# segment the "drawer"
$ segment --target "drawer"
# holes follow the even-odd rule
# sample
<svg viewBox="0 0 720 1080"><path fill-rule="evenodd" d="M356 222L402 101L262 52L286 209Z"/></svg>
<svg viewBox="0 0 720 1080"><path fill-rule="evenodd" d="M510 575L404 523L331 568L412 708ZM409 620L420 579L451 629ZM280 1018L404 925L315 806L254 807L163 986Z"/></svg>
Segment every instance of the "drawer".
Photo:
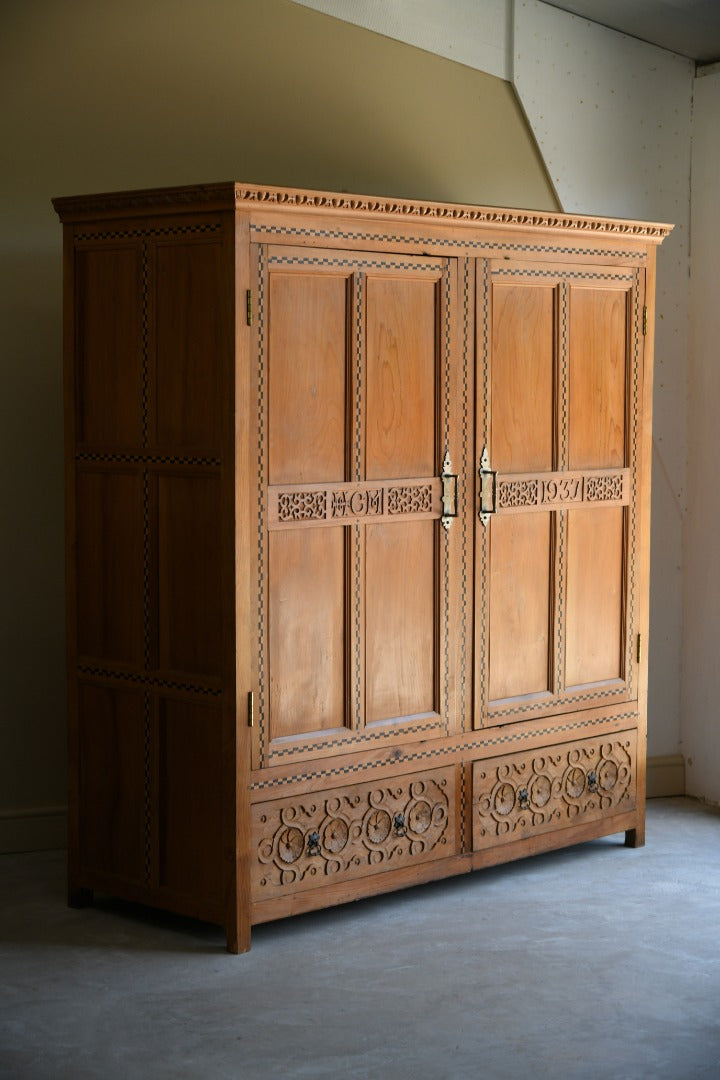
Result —
<svg viewBox="0 0 720 1080"><path fill-rule="evenodd" d="M630 731L602 738L579 740L539 750L535 749L473 763L473 849L480 850L498 844L527 839L537 835L633 810L636 805L636 731Z"/></svg>
<svg viewBox="0 0 720 1080"><path fill-rule="evenodd" d="M255 902L291 892L400 869L455 854L455 767L445 768L347 787L313 792L256 804L251 809L252 895Z"/></svg>

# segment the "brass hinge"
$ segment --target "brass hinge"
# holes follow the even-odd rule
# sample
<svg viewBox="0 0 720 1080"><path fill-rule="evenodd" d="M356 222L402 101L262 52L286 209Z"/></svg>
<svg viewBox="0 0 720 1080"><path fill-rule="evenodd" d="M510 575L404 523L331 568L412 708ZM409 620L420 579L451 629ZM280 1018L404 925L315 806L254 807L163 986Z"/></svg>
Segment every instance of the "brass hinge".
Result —
<svg viewBox="0 0 720 1080"><path fill-rule="evenodd" d="M248 326L252 326L253 318L252 293L252 290L247 290L246 295L246 317Z"/></svg>
<svg viewBox="0 0 720 1080"><path fill-rule="evenodd" d="M642 331L643 335L647 335L647 306L643 306L642 321Z"/></svg>
<svg viewBox="0 0 720 1080"><path fill-rule="evenodd" d="M254 692L248 692L248 725L251 729L254 725Z"/></svg>
<svg viewBox="0 0 720 1080"><path fill-rule="evenodd" d="M636 660L638 664L640 663L642 654L641 643L641 635L639 634L637 635L636 650Z"/></svg>

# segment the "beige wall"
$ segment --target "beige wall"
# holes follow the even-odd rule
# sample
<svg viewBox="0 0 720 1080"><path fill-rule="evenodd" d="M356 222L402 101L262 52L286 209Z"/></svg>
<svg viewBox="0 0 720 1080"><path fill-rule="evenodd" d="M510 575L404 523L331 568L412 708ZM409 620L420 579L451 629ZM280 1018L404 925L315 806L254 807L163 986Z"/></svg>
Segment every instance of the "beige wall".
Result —
<svg viewBox="0 0 720 1080"><path fill-rule="evenodd" d="M502 80L281 0L126 0L121 4L83 0L4 0L0 14L0 91L5 104L0 129L5 158L0 175L0 370L0 459L4 515L0 538L0 850L56 844L62 835L65 788L64 686L63 676L61 326L60 229L50 206L51 195L230 179L537 208L556 208L553 192L510 86Z"/></svg>
<svg viewBox="0 0 720 1080"><path fill-rule="evenodd" d="M693 117L691 339L689 369L689 490L684 536L685 571L684 589L683 694L682 702L681 745L686 762L687 792L720 806L720 561L718 557L718 538L720 534L720 486L718 482L718 417L720 402L720 305L718 301L718 251L720 247L720 204L718 200L718 178L720 174L720 65L714 65L695 80Z"/></svg>

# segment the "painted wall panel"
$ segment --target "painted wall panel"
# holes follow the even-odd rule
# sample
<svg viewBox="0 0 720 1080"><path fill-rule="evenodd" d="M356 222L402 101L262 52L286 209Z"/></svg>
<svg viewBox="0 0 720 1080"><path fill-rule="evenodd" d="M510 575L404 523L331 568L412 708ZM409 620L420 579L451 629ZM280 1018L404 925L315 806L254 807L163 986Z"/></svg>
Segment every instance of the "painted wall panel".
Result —
<svg viewBox="0 0 720 1080"><path fill-rule="evenodd" d="M659 755L677 752L679 736L682 609L682 526L686 496L687 421L686 398L689 291L689 182L693 63L683 58L535 0L516 0L513 31L514 83L564 210L671 222L676 226L658 256L657 315L655 362L650 664L649 679L649 754Z"/></svg>
<svg viewBox="0 0 720 1080"><path fill-rule="evenodd" d="M717 539L720 531L720 489L717 484L718 434L718 403L720 399L720 369L717 346L720 341L720 309L717 280L720 245L720 203L718 199L718 178L720 174L720 66L715 65L695 81L694 94L692 178L692 288L689 375L689 459L688 512L685 525L684 627L681 748L686 760L686 781L688 793L720 804L720 666L718 662L718 642L720 638L720 564Z"/></svg>
<svg viewBox="0 0 720 1080"><path fill-rule="evenodd" d="M295 2L384 35L410 44L504 79L511 78L510 30L511 26L511 0L443 0L404 0L400 3L389 3L385 0L295 0Z"/></svg>

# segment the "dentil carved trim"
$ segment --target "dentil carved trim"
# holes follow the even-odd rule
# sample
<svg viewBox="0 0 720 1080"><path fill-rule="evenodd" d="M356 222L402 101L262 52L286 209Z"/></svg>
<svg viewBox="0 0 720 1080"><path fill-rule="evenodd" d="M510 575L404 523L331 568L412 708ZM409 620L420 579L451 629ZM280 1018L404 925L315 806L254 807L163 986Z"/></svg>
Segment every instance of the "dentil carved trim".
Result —
<svg viewBox="0 0 720 1080"><path fill-rule="evenodd" d="M315 211L349 211L357 214L378 215L389 218L433 220L444 223L498 226L516 226L521 229L546 230L576 234L613 235L660 242L673 230L671 225L629 220L608 219L567 214L377 197L270 187L231 182L224 183L54 198L53 204L61 219L67 222L90 215L147 212L157 209L178 210L209 207L227 209L258 206L270 208L292 207Z"/></svg>

